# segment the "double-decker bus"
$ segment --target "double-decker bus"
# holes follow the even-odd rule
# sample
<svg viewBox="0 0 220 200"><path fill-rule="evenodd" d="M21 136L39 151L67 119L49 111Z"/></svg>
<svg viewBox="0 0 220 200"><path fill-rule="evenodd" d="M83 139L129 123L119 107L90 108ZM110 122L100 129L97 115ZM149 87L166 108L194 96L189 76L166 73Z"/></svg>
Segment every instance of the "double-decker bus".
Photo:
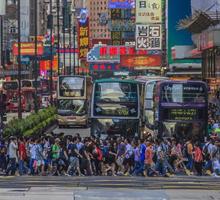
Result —
<svg viewBox="0 0 220 200"><path fill-rule="evenodd" d="M158 81L153 89L154 93L153 114L152 120L153 118L152 124L156 124L155 128L157 131L159 137L170 137L174 136L182 140L190 137L199 140L203 140L206 133L207 127L208 105L208 96L207 87L205 83L200 81Z"/></svg>
<svg viewBox="0 0 220 200"><path fill-rule="evenodd" d="M141 102L142 110L141 108L142 114L141 112L142 126L142 133L149 132L153 134L154 126L155 126L154 115L153 104L154 106L154 87L155 87L157 82L164 80L168 80L168 78L167 77L155 76L139 76L134 78L140 83L141 91Z"/></svg>
<svg viewBox="0 0 220 200"><path fill-rule="evenodd" d="M58 123L59 127L70 126L83 126L87 127L88 125L88 116L90 99L92 88L92 82L90 77L80 76L59 76L58 81L58 83L57 88L58 86L57 95L57 100L58 114L57 112L58 119Z"/></svg>
<svg viewBox="0 0 220 200"><path fill-rule="evenodd" d="M8 101L7 107L7 111L16 112L18 109L18 81L14 80L12 81L5 81L2 86L3 90L7 96L7 103ZM25 111L31 111L33 108L34 90L33 86L32 88L32 84L31 80L22 80L21 83L21 102L22 110Z"/></svg>
<svg viewBox="0 0 220 200"><path fill-rule="evenodd" d="M91 103L91 134L98 137L119 136L117 135L129 137L139 136L140 132L139 129L140 107L140 98L139 83L134 80L112 79L101 79L95 81L93 85L93 91Z"/></svg>
<svg viewBox="0 0 220 200"><path fill-rule="evenodd" d="M8 111L12 112L16 112L18 109L18 82L16 81L4 81L2 85L2 88L7 97L7 113Z"/></svg>

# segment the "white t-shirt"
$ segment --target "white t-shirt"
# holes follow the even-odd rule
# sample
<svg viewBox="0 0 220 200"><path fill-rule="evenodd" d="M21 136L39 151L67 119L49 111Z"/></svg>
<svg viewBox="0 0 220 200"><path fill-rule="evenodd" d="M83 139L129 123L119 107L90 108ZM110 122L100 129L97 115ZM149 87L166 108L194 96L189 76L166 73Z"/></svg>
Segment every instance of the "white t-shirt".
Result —
<svg viewBox="0 0 220 200"><path fill-rule="evenodd" d="M127 144L126 147L126 153L125 157L128 158L130 158L132 156L133 152L133 146L132 148L131 144Z"/></svg>
<svg viewBox="0 0 220 200"><path fill-rule="evenodd" d="M8 152L9 158L16 158L17 160L17 152L18 146L12 141L11 143L10 141Z"/></svg>

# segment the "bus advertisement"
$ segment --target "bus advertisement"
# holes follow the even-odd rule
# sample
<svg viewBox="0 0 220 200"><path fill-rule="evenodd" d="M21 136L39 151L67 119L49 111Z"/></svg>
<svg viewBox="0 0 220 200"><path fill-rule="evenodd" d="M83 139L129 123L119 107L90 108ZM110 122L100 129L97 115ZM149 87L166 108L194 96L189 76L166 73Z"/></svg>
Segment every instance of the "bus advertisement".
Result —
<svg viewBox="0 0 220 200"><path fill-rule="evenodd" d="M174 136L179 139L185 139L190 137L199 140L203 140L206 135L207 128L208 104L208 96L207 87L205 83L200 81L161 81L156 83L154 90L153 119L155 120L150 123L156 123L157 125L158 137L170 137Z"/></svg>
<svg viewBox="0 0 220 200"><path fill-rule="evenodd" d="M139 136L139 125L140 109L139 86L138 82L133 80L111 79L101 79L96 81L93 85L93 91L91 103L91 134L95 136L102 137L112 136L119 135L129 137Z"/></svg>
<svg viewBox="0 0 220 200"><path fill-rule="evenodd" d="M59 127L70 126L83 126L87 127L88 125L88 119L89 105L92 87L92 82L90 77L78 76L59 76L58 80L57 89L58 87L57 94L57 98L58 114L57 112L58 119L58 123Z"/></svg>

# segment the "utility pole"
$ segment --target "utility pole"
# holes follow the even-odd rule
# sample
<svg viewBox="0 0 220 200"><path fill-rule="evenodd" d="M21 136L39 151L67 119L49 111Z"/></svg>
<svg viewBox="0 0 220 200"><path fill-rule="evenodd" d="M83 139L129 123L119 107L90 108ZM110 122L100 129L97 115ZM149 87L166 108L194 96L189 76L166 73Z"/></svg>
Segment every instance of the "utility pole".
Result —
<svg viewBox="0 0 220 200"><path fill-rule="evenodd" d="M22 119L22 111L21 94L21 69L22 71L21 66L21 32L20 27L21 29L20 11L20 0L18 0L17 14L18 24L18 119Z"/></svg>
<svg viewBox="0 0 220 200"><path fill-rule="evenodd" d="M58 37L57 41L58 45L57 50L58 48L58 75L60 75L60 0L57 0L57 37Z"/></svg>
<svg viewBox="0 0 220 200"><path fill-rule="evenodd" d="M70 22L72 22L71 18L72 16L70 11L69 16L69 75L73 74L72 73L72 51L71 53L72 46L72 42L71 31L72 33L71 29L72 25L71 27L72 23Z"/></svg>
<svg viewBox="0 0 220 200"><path fill-rule="evenodd" d="M66 66L65 59L66 59L65 55L66 51L65 42L65 15L66 17L65 13L66 15L65 11L66 13L67 0L63 0L63 51L64 49L63 54L63 58L64 72L64 76L66 73Z"/></svg>
<svg viewBox="0 0 220 200"><path fill-rule="evenodd" d="M74 4L73 7L74 5L73 12L73 47L74 51L73 58L73 75L75 75L76 60L75 62L76 58L76 55L75 57L76 53L76 52L75 48L76 50L75 42L76 33L75 20L76 20L75 11L76 11L75 8L76 7L75 0L74 0Z"/></svg>
<svg viewBox="0 0 220 200"><path fill-rule="evenodd" d="M51 23L49 27L50 29L50 104L53 105L53 43L52 39L53 35L53 22L52 7L52 0L50 0L50 13Z"/></svg>
<svg viewBox="0 0 220 200"><path fill-rule="evenodd" d="M37 87L38 71L38 62L37 57L38 51L37 53L38 46L37 48L38 43L37 39L38 31L38 22L37 18L38 6L38 0L34 0L35 4L34 20L35 24L35 40L34 38L35 44L35 48L34 65L34 74L35 86L35 90L34 107L35 113L39 112L38 111L38 92Z"/></svg>
<svg viewBox="0 0 220 200"><path fill-rule="evenodd" d="M3 22L3 15L1 15L0 18L0 32L1 30L0 35L0 45L1 53L0 51L1 59L0 57L1 61L2 62L0 62L4 69L5 61L4 63L4 58L3 43L3 36L4 36L3 32L4 34L3 29L4 29Z"/></svg>
<svg viewBox="0 0 220 200"><path fill-rule="evenodd" d="M1 54L0 59L0 67L2 64L3 69L5 68L5 64L4 53L3 48L4 28L4 16L6 13L6 0L4 0L1 2L1 6L2 6L0 10L0 56Z"/></svg>

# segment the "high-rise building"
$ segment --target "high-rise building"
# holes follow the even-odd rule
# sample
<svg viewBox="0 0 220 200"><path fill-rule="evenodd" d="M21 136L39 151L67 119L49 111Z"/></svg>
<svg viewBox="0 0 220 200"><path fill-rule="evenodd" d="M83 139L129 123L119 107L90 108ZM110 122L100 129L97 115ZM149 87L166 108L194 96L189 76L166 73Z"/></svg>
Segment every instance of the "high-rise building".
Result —
<svg viewBox="0 0 220 200"><path fill-rule="evenodd" d="M89 15L90 25L89 23L90 31L90 44L93 44L93 41L98 41L98 40L102 41L105 40L109 40L111 39L111 35L108 29L108 21L109 17L108 8L108 0L88 0L87 4L88 12L89 10Z"/></svg>

